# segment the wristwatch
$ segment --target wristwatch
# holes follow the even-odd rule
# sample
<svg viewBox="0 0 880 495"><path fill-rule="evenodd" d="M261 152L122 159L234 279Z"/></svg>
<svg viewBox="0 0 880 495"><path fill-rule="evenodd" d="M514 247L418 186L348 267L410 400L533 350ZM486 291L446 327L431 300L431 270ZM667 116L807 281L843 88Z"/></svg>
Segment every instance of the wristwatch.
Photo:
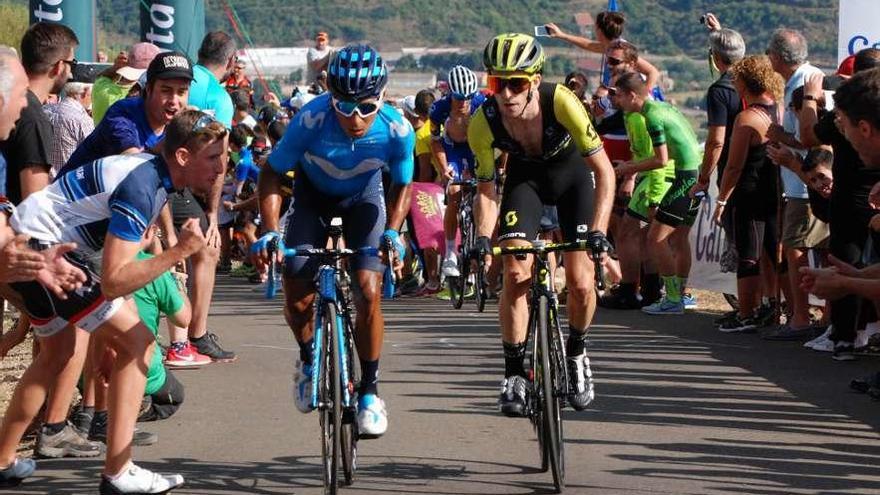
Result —
<svg viewBox="0 0 880 495"><path fill-rule="evenodd" d="M808 95L806 93L803 97L803 100L806 101L814 101L818 103L819 102L819 98L817 96L813 95Z"/></svg>

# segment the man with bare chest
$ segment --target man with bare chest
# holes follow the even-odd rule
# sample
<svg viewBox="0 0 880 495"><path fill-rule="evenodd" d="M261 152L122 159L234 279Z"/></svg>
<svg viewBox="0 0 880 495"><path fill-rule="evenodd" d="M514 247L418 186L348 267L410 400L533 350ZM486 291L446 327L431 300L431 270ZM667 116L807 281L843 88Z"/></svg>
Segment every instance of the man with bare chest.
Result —
<svg viewBox="0 0 880 495"><path fill-rule="evenodd" d="M495 149L508 153L503 198L500 207L499 243L503 247L529 245L537 236L544 205L556 206L564 241L586 240L590 250L601 257L610 249L605 234L613 202L614 173L601 141L578 97L562 84L541 83L545 52L532 36L512 33L496 36L485 48L483 58L488 74L488 86L492 94L471 118L468 130L468 142L476 159L475 176L479 182L475 204L478 249L489 252L489 238L498 219L495 198ZM503 287L499 307L505 365L499 408L506 416L522 416L527 413L526 398L530 385L524 366L528 318L527 295L530 284L532 260L505 256L503 260ZM594 267L587 251L564 252L569 332L565 352L570 375L568 402L575 410L584 410L594 397L589 360L586 353L586 334L595 310Z"/></svg>
<svg viewBox="0 0 880 495"><path fill-rule="evenodd" d="M439 176L446 186L446 209L444 217L445 255L441 267L444 277L458 277L460 274L455 242L458 227L457 214L461 198L461 187L455 183L473 178L475 161L467 141L468 127L472 116L485 100L485 96L479 92L476 75L469 69L460 65L452 68L448 74L450 93L433 104L430 114L430 122L432 138L432 152Z"/></svg>

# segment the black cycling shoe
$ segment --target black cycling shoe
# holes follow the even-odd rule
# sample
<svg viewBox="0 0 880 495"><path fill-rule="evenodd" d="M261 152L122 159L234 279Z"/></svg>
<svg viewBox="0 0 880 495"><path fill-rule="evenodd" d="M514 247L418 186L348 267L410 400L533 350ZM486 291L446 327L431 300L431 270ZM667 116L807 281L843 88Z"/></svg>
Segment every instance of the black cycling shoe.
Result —
<svg viewBox="0 0 880 495"><path fill-rule="evenodd" d="M502 382L502 391L498 401L499 409L505 416L514 417L525 417L527 413L527 393L529 385L527 380L523 377L518 375L514 375L505 378Z"/></svg>
<svg viewBox="0 0 880 495"><path fill-rule="evenodd" d="M236 360L236 356L234 352L225 350L220 347L218 339L215 334L209 332L204 335L196 339L190 339L191 344L195 347L198 352L211 358L215 362L232 362Z"/></svg>

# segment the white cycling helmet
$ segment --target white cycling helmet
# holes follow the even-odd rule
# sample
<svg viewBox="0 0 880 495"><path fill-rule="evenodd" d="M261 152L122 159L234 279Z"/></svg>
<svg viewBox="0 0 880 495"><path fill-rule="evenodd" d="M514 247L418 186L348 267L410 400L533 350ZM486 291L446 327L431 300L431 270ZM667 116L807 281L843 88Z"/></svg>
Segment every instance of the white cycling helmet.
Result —
<svg viewBox="0 0 880 495"><path fill-rule="evenodd" d="M477 78L474 72L468 68L458 64L449 71L447 79L451 93L455 96L469 98L473 96L478 90Z"/></svg>

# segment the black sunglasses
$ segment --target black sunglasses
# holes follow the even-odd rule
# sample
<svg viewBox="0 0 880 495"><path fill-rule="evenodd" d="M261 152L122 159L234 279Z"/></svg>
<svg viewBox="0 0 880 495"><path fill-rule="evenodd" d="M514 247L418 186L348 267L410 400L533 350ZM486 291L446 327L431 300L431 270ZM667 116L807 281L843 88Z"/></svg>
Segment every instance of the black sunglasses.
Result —
<svg viewBox="0 0 880 495"><path fill-rule="evenodd" d="M62 62L70 66L72 71L76 66L79 63L77 59L74 58L70 60L60 60L60 62Z"/></svg>
<svg viewBox="0 0 880 495"><path fill-rule="evenodd" d="M607 65L611 67L614 67L622 64L624 61L620 59L613 57L608 56L607 59Z"/></svg>

